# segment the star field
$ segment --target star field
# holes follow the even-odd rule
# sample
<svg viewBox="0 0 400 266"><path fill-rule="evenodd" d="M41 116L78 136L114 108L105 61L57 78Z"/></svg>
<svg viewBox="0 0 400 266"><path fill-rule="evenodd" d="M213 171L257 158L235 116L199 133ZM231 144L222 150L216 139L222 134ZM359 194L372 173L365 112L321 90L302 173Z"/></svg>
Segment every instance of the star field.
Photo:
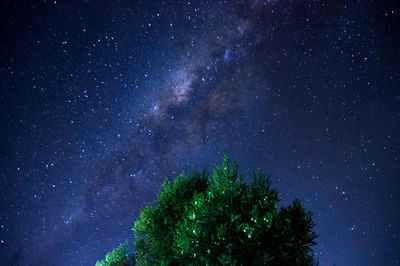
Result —
<svg viewBox="0 0 400 266"><path fill-rule="evenodd" d="M297 197L314 215L318 244L314 250L322 265L396 265L400 263L400 208L399 152L400 144L400 109L399 6L395 1L251 0L229 1L154 1L58 0L54 1L3 1L1 5L0 74L0 265L92 265L121 242L133 239L132 226L142 206L155 199L156 193L165 177L173 178L192 168L212 170L226 152L239 163L239 170L249 182L251 173L259 167L272 176L272 186L279 191L284 206Z"/></svg>

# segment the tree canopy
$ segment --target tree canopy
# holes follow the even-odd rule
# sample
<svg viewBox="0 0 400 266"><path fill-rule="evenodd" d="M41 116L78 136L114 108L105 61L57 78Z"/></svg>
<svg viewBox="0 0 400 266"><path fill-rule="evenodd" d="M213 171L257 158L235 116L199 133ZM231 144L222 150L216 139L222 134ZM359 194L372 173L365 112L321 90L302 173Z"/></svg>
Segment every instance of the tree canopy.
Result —
<svg viewBox="0 0 400 266"><path fill-rule="evenodd" d="M127 240L125 243L122 243L116 248L111 252L107 253L105 259L100 261L96 261L96 266L129 266L134 264L134 255L129 252L129 248Z"/></svg>
<svg viewBox="0 0 400 266"><path fill-rule="evenodd" d="M205 169L201 172L193 171L187 176L181 174L173 181L166 179L158 193L155 202L146 206L141 210L139 218L134 225L135 240L134 245L136 255L135 260L138 265L316 265L317 261L313 254L311 247L316 244L315 240L318 236L312 230L314 226L311 212L307 212L301 205L300 200L294 200L290 206L279 208L278 192L270 187L271 183L270 178L265 176L261 170L253 174L253 180L248 186L243 180L243 176L237 173L238 168L236 163L231 164L229 157L225 155L222 165L217 166L211 178ZM130 265L128 264L105 264L109 265Z"/></svg>

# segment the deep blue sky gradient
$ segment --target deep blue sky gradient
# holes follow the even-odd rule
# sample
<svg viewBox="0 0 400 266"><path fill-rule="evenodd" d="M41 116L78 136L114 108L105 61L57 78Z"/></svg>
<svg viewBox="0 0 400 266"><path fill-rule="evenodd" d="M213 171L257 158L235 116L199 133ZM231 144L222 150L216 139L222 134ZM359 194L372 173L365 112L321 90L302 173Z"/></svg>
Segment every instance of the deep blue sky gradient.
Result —
<svg viewBox="0 0 400 266"><path fill-rule="evenodd" d="M249 182L251 173L259 167L272 176L273 186L279 190L283 207L298 197L308 210L314 211L315 230L320 236L314 250L322 265L395 265L400 261L400 210L399 151L400 147L399 6L395 1L279 1L246 0L230 1L23 1L1 2L0 76L0 265L92 265L125 239L133 241L132 227L141 207L152 200L165 177L175 178L181 171L190 171L191 167L212 169L226 152L239 163L239 170Z"/></svg>

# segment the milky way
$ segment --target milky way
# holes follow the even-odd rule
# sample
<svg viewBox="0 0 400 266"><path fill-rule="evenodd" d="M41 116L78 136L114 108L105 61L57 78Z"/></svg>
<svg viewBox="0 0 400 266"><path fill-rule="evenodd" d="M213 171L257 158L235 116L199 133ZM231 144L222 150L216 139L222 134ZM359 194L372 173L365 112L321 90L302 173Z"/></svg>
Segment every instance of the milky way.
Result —
<svg viewBox="0 0 400 266"><path fill-rule="evenodd" d="M249 182L251 173L259 167L272 176L272 185L279 190L282 206L298 197L305 207L314 213L318 243L314 250L322 265L393 265L399 263L400 190L399 173L399 100L399 9L394 1L256 1L94 1L6 1L1 4L1 83L0 106L1 115L0 214L0 265L91 265L124 240L133 241L132 227L141 207L154 199L162 181L194 168L211 170L226 153L239 163L239 170Z"/></svg>

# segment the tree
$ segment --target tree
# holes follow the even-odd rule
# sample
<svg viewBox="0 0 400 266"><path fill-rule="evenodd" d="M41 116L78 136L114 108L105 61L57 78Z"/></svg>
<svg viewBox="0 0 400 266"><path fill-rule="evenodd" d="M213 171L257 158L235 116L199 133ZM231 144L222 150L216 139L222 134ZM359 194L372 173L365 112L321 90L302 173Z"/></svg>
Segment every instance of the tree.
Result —
<svg viewBox="0 0 400 266"><path fill-rule="evenodd" d="M105 259L100 261L96 261L96 266L127 266L134 265L134 259L133 254L130 254L128 245L127 240L125 243L121 243L118 247L111 252L107 253Z"/></svg>
<svg viewBox="0 0 400 266"><path fill-rule="evenodd" d="M318 263L311 250L317 236L312 230L314 225L311 212L306 212L297 199L290 206L278 209L278 194L276 190L270 188L271 182L270 178L265 176L261 170L253 174L253 181L249 186L243 182L243 176L238 176L236 163L231 165L229 157L225 155L222 166L217 166L211 179L205 170L200 173L193 171L187 178L183 173L173 182L166 178L153 206L149 204L141 210L140 217L134 224L136 261L138 265L284 265L313 265Z"/></svg>

